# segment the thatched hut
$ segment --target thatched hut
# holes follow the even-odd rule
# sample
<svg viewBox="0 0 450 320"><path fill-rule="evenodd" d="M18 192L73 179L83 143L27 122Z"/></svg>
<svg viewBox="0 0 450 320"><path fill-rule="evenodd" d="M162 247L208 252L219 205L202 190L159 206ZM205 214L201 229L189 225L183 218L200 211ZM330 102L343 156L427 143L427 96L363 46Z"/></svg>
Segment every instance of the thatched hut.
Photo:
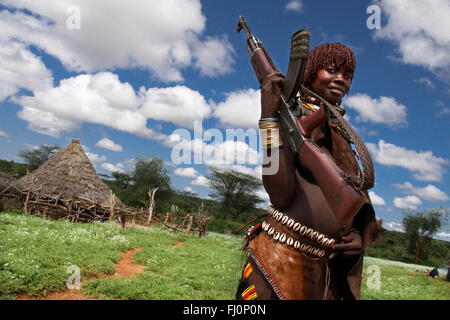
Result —
<svg viewBox="0 0 450 320"><path fill-rule="evenodd" d="M10 184L14 182L16 178L6 173L2 172L0 172L0 193L8 188ZM17 206L15 199L11 198L2 198L0 195L0 211L2 211L6 210L10 208L13 208Z"/></svg>
<svg viewBox="0 0 450 320"><path fill-rule="evenodd" d="M22 202L26 213L49 216L56 219L62 218L76 221L109 220L114 214L122 216L131 214L121 202L101 180L98 176L94 167L80 145L79 139L73 139L71 144L66 148L56 153L36 170L9 184L9 190L0 196L8 197L14 197Z"/></svg>
<svg viewBox="0 0 450 320"><path fill-rule="evenodd" d="M2 172L0 172L0 192L7 188L9 185L11 183L16 180L16 178L6 173Z"/></svg>

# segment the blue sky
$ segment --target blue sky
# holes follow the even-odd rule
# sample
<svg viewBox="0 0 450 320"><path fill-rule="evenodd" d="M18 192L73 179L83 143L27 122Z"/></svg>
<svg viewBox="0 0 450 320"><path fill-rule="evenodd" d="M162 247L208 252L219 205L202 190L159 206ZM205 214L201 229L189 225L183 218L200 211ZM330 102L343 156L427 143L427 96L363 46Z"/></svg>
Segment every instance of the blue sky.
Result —
<svg viewBox="0 0 450 320"><path fill-rule="evenodd" d="M244 44L244 36L234 32L238 16L244 15L256 36L262 40L280 70L286 72L291 34L304 26L311 30L311 47L326 42L341 42L351 47L356 54L357 68L350 93L343 101L349 120L366 143L374 159L377 185L370 191L377 215L388 229L399 229L403 210L417 211L441 207L447 210L450 206L450 185L448 178L450 159L450 104L450 40L449 29L450 3L444 0L429 0L401 2L392 0L372 1L242 1L156 0L152 1L24 0L0 0L0 158L18 161L17 152L43 144L68 145L72 138L78 138L99 173L109 174L113 170L131 170L134 158L154 156L164 159L174 187L206 198L210 190L205 183L209 166L239 170L259 177L258 142L252 138L234 140L225 133L243 129L250 136L256 133L256 124L259 117L259 90ZM449 227L441 229L439 238L450 240ZM180 148L184 150L184 163L177 162ZM379 30L371 27L376 22L379 16ZM267 200L267 196L262 189L259 195Z"/></svg>

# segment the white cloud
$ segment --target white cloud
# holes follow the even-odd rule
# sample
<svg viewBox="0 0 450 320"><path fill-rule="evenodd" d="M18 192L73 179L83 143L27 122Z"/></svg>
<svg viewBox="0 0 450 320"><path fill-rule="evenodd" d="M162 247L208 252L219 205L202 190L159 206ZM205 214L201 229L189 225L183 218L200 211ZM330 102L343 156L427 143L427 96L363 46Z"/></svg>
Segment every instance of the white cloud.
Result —
<svg viewBox="0 0 450 320"><path fill-rule="evenodd" d="M131 171L135 169L135 166L137 162L137 159L133 158L129 158L124 160L123 161L122 159L121 164L123 164L123 167L129 171Z"/></svg>
<svg viewBox="0 0 450 320"><path fill-rule="evenodd" d="M372 202L372 204L378 206L382 206L386 204L385 200L380 196L378 195L373 191L369 191L369 196Z"/></svg>
<svg viewBox="0 0 450 320"><path fill-rule="evenodd" d="M260 189L256 191L256 196L258 196L263 202L256 204L257 209L258 208L265 209L270 205L270 198L268 194L265 190L266 189Z"/></svg>
<svg viewBox="0 0 450 320"><path fill-rule="evenodd" d="M101 124L122 131L134 134L143 137L158 139L158 135L152 130L146 127L146 118L138 109L140 101L130 84L120 82L118 76L109 72L103 72L93 75L83 74L62 80L58 86L50 89L34 91L34 96L12 97L13 102L22 105L22 110L18 112L18 117L29 122L29 129L40 133L58 137L62 131L71 132L79 128L83 122ZM107 88L112 88L109 96Z"/></svg>
<svg viewBox="0 0 450 320"><path fill-rule="evenodd" d="M387 24L383 25L381 29L374 32L374 39L383 39L391 41L397 45L397 50L403 63L423 66L431 70L435 71L440 68L448 71L450 63L450 33L447 31L450 30L450 7L447 0L412 0L406 1L384 0L374 2L381 7L384 16L387 16Z"/></svg>
<svg viewBox="0 0 450 320"><path fill-rule="evenodd" d="M196 178L198 175L198 171L193 168L177 168L174 172L175 175L177 175L190 178Z"/></svg>
<svg viewBox="0 0 450 320"><path fill-rule="evenodd" d="M164 160L164 165L168 167L172 167L175 168L176 166L173 162Z"/></svg>
<svg viewBox="0 0 450 320"><path fill-rule="evenodd" d="M53 80L51 73L45 66L41 59L25 48L23 44L15 42L2 44L0 39L0 103L7 97L17 93L20 89L37 90L48 88L51 88Z"/></svg>
<svg viewBox="0 0 450 320"><path fill-rule="evenodd" d="M423 181L434 181L438 182L442 181L443 176L446 171L443 166L450 164L448 160L434 156L431 151L422 151L418 152L394 145L395 144L388 143L383 140L379 140L378 145L371 143L367 143L367 147L376 162L388 166L396 166L404 168L412 172L415 179Z"/></svg>
<svg viewBox="0 0 450 320"><path fill-rule="evenodd" d="M203 42L202 42L194 38L192 42L193 45L192 50L193 57L197 59L194 65L200 72L201 75L206 76L213 77L229 73L233 70L231 66L233 64L233 60L232 56L234 52L233 48L226 37L213 38L209 37Z"/></svg>
<svg viewBox="0 0 450 320"><path fill-rule="evenodd" d="M37 132L59 138L62 132L72 132L80 128L83 122L103 125L142 137L158 140L167 146L177 142L169 140L167 136L147 127L147 120L152 119L171 122L184 127L192 128L195 121L201 121L210 115L211 107L200 93L184 86L180 86L164 88L151 88L147 90L142 87L137 94L129 83L120 81L118 75L110 72L102 72L95 74L83 74L63 80L56 87L39 90L35 90L33 96L12 97L12 101L22 106L22 110L18 114L19 118L29 122L28 128ZM121 147L105 140L99 146L115 151L121 151Z"/></svg>
<svg viewBox="0 0 450 320"><path fill-rule="evenodd" d="M224 136L222 131L215 129L208 129L203 132L203 139L191 139L190 133L186 129L182 129L185 133L179 132L171 135L162 143L167 147L172 148L171 159L174 163L181 164L179 163L189 164L195 162L217 167L227 167L233 165L258 165L260 160L259 153L256 149L258 143L256 130L253 136L246 135L244 130L241 138L245 137L249 140L248 144L244 139L230 140L223 141ZM228 138L234 136L239 137L235 130Z"/></svg>
<svg viewBox="0 0 450 320"><path fill-rule="evenodd" d="M394 198L393 202L394 206L400 209L409 210L417 210L418 206L422 204L422 201L416 196L414 196L410 195L412 196L407 196L403 198L397 197Z"/></svg>
<svg viewBox="0 0 450 320"><path fill-rule="evenodd" d="M79 124L73 121L60 118L56 116L52 113L44 110L40 110L39 108L29 107L25 105L22 105L23 109L16 114L19 118L28 122L28 128L33 131L46 135L54 137L60 137L61 131L72 132L79 128ZM19 100L14 100L17 102Z"/></svg>
<svg viewBox="0 0 450 320"><path fill-rule="evenodd" d="M450 238L450 233L448 232L440 232L436 234L436 237L443 238ZM448 241L447 239L446 241Z"/></svg>
<svg viewBox="0 0 450 320"><path fill-rule="evenodd" d="M201 121L209 116L211 111L211 107L200 93L185 86L174 86L176 87L158 88L150 88L143 96L144 101L142 107L141 114L152 119L164 121L168 121L180 126L190 128L194 128L194 121Z"/></svg>
<svg viewBox="0 0 450 320"><path fill-rule="evenodd" d="M404 127L408 125L406 118L407 114L407 108L403 105L397 102L394 98L382 96L376 100L365 94L357 94L348 97L344 100L343 104L356 111L359 115L354 119L361 122L370 122L374 123L385 124L391 127L403 126Z"/></svg>
<svg viewBox="0 0 450 320"><path fill-rule="evenodd" d="M233 127L256 128L261 114L260 99L260 91L253 89L248 89L228 93L226 96L226 100L217 104L214 111L214 117L218 118L223 125L230 125Z"/></svg>
<svg viewBox="0 0 450 320"><path fill-rule="evenodd" d="M125 172L124 167L125 166L121 163L114 164L108 163L102 163L101 166L104 169L110 172L121 172L121 173Z"/></svg>
<svg viewBox="0 0 450 320"><path fill-rule="evenodd" d="M122 146L107 138L103 138L97 142L96 145L97 146L111 151L118 152L122 152L123 150Z"/></svg>
<svg viewBox="0 0 450 320"><path fill-rule="evenodd" d="M286 10L290 10L300 12L302 12L303 6L303 4L301 0L290 0L288 4L285 6Z"/></svg>
<svg viewBox="0 0 450 320"><path fill-rule="evenodd" d="M391 230L400 232L404 232L404 229L402 224L397 222L383 222L383 227L389 230Z"/></svg>
<svg viewBox="0 0 450 320"><path fill-rule="evenodd" d="M210 186L209 183L208 179L205 176L201 175L199 176L191 182L191 185L197 186L208 187Z"/></svg>
<svg viewBox="0 0 450 320"><path fill-rule="evenodd" d="M425 77L422 77L416 80L414 80L414 81L432 89L434 88L434 84L433 83L429 78Z"/></svg>
<svg viewBox="0 0 450 320"><path fill-rule="evenodd" d="M97 154L90 152L87 151L85 152L90 161L94 163L98 163L105 162L106 160L106 156L102 155L100 156Z"/></svg>
<svg viewBox="0 0 450 320"><path fill-rule="evenodd" d="M450 199L448 195L433 185L430 184L422 188L413 186L410 182L406 182L403 184L394 184L394 186L401 190L405 193L413 194L425 200L431 201L440 202L446 201Z"/></svg>
<svg viewBox="0 0 450 320"><path fill-rule="evenodd" d="M242 141L237 141L227 140L222 143L214 144L209 144L205 145L204 152L204 160L206 164L211 165L220 165L243 164L255 165L258 164L259 156L258 151L252 148L246 143Z"/></svg>
<svg viewBox="0 0 450 320"><path fill-rule="evenodd" d="M9 137L9 135L5 132L1 130L0 131L0 137L10 138Z"/></svg>
<svg viewBox="0 0 450 320"><path fill-rule="evenodd" d="M445 116L450 115L450 109L449 107L445 107L441 109L440 112L437 113L438 116L442 115Z"/></svg>
<svg viewBox="0 0 450 320"><path fill-rule="evenodd" d="M183 191L191 193L195 193L193 189L189 186L188 186L184 188Z"/></svg>
<svg viewBox="0 0 450 320"><path fill-rule="evenodd" d="M128 0L125 6L122 0L110 0L100 3L88 0L59 0L57 6L53 0L32 1L28 0L2 0L1 3L13 8L26 9L32 12L35 16L27 15L20 11L10 12L3 10L0 14L0 29L2 33L0 39L18 39L28 45L33 45L58 58L68 70L79 72L94 72L107 69L136 67L150 70L160 79L167 81L183 81L182 69L190 66L199 70L202 75L215 76L230 72L233 61L231 45L225 37L220 36L201 39L205 26L206 18L202 13L200 0L161 1L157 0L142 1L138 0ZM80 28L72 30L67 27L67 20L72 16L67 11L73 4L80 9Z"/></svg>
<svg viewBox="0 0 450 320"><path fill-rule="evenodd" d="M260 189L256 191L256 195L260 198L266 202L270 202L270 199L268 194L264 189Z"/></svg>

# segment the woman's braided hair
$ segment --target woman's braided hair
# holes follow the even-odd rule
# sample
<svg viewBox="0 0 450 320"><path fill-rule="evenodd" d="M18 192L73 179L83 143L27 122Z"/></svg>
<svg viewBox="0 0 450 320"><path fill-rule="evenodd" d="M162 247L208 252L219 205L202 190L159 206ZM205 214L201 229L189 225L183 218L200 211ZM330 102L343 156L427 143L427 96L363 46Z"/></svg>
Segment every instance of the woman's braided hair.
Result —
<svg viewBox="0 0 450 320"><path fill-rule="evenodd" d="M338 42L334 43L324 43L315 47L310 51L305 72L304 83L303 83L305 87L310 87L310 85L314 80L318 71L332 65L339 67L344 66L353 75L356 67L356 62L353 51L348 47Z"/></svg>

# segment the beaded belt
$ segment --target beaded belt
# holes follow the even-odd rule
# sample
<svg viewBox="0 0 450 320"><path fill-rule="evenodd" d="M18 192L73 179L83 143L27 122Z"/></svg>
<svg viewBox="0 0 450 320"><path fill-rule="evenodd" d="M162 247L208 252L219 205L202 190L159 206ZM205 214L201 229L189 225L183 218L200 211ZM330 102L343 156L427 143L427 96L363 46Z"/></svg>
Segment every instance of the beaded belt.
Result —
<svg viewBox="0 0 450 320"><path fill-rule="evenodd" d="M332 247L336 240L321 233L298 222L286 215L270 206L268 209L269 215L268 219L262 223L262 230L264 231L276 241L287 245L297 250L319 257L323 257L326 255L330 258L334 257L334 255Z"/></svg>

